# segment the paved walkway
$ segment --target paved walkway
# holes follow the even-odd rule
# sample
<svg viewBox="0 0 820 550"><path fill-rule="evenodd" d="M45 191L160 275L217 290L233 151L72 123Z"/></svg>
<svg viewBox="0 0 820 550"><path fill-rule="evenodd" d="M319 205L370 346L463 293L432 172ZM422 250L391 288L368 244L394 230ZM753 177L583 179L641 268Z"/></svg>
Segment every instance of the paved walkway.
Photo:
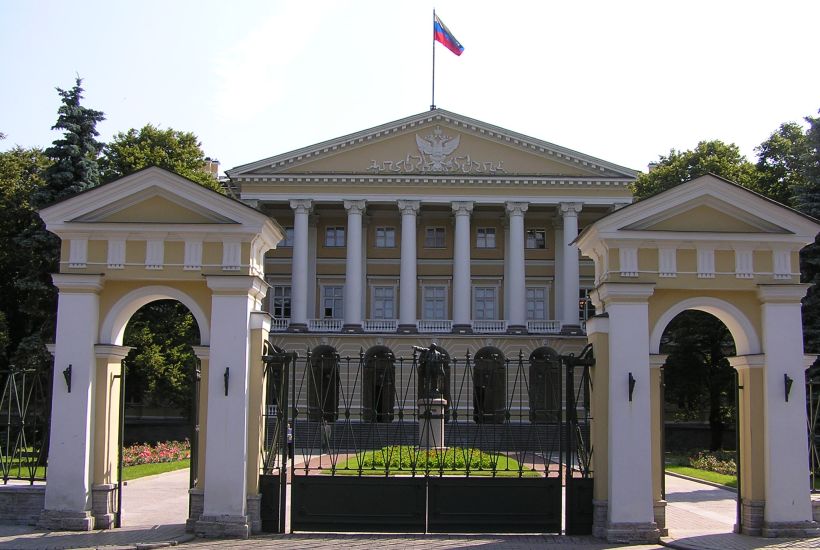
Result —
<svg viewBox="0 0 820 550"><path fill-rule="evenodd" d="M0 549L22 549L104 548L108 550L131 548L147 549L180 544L183 550L252 548L294 550L343 548L352 550L373 548L434 550L462 548L501 549L532 549L550 547L572 550L602 550L610 548L621 548L629 550L653 550L663 548L658 545L614 545L589 537L563 537L548 535L406 535L301 533L297 534L256 536L248 540L213 540L195 539L184 531L184 522L187 510L188 469L129 482L123 493L124 527L120 529L87 533L38 531L29 526L0 525ZM671 534L662 540L663 545L688 550L744 550L798 548L820 548L820 537L809 539L766 539L733 534L731 530L735 519L735 494L729 491L667 475L667 519Z"/></svg>

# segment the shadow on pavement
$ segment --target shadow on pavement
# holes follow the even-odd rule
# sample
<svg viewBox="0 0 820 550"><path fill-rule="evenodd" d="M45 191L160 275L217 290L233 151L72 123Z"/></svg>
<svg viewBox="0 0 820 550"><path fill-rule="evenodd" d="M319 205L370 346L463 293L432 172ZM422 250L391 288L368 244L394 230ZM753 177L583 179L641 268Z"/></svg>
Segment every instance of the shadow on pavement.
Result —
<svg viewBox="0 0 820 550"><path fill-rule="evenodd" d="M44 550L60 548L82 548L106 546L133 546L139 544L148 544L173 541L180 542L191 540L192 536L185 533L185 524L180 524L162 525L115 529L103 531L79 532L49 532L35 530L32 526L26 529L18 526L4 526L0 531L0 549L33 549Z"/></svg>

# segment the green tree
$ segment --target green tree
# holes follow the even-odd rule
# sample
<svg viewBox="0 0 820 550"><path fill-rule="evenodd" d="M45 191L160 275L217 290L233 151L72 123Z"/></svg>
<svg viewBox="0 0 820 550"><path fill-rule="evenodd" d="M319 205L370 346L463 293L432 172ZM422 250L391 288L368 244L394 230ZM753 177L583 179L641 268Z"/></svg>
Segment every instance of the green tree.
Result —
<svg viewBox="0 0 820 550"><path fill-rule="evenodd" d="M0 248L0 311L4 320L0 328L0 368L5 368L12 359L20 366L31 366L47 353L44 347L40 346L38 354L29 357L20 353L21 343L25 342L24 349L30 349L33 342L40 341L53 330L54 308L54 294L49 275L54 257L51 243L32 202L32 197L46 185L45 176L49 162L41 150L18 147L0 154L0 240L3 244ZM47 243L46 249L40 246Z"/></svg>
<svg viewBox="0 0 820 550"><path fill-rule="evenodd" d="M647 173L640 174L631 187L636 200L644 199L702 175L712 173L751 189L757 190L759 175L754 165L743 156L736 145L715 140L711 141L701 141L694 150L682 151L671 150L668 156L661 156L653 169Z"/></svg>
<svg viewBox="0 0 820 550"><path fill-rule="evenodd" d="M700 412L707 409L711 435L710 451L721 449L725 424L731 417L731 408L733 404L733 370L726 357L735 354L734 343L728 328L718 319L710 314L699 311L684 311L672 320L664 332L661 353L670 353L664 368L664 376L667 402L675 403L678 420L701 420Z"/></svg>
<svg viewBox="0 0 820 550"><path fill-rule="evenodd" d="M169 299L147 304L135 313L127 325L124 336L124 345L135 347L127 356L124 362L126 370L126 398L128 402L137 402L145 405L177 408L187 414L191 408L193 393L193 376L197 361L191 346L199 343L199 329L191 313L180 303Z"/></svg>
<svg viewBox="0 0 820 550"><path fill-rule="evenodd" d="M758 161L756 167L760 175L758 183L758 189L762 194L787 206L794 206L794 196L796 188L802 184L804 180L803 168L807 146L807 138L801 125L793 122L788 122L782 124L768 139L755 149L758 155Z"/></svg>
<svg viewBox="0 0 820 550"><path fill-rule="evenodd" d="M820 353L820 234L817 234L814 242L801 250L800 257L801 281L812 285L803 301L804 346L807 353ZM802 159L802 169L803 179L795 188L794 197L795 207L802 212L820 220L820 117L807 117L809 128L806 134L806 143Z"/></svg>
<svg viewBox="0 0 820 550"><path fill-rule="evenodd" d="M197 137L191 132L177 131L170 128L163 130L149 124L139 130L131 129L126 132L116 134L111 142L105 147L103 162L103 177L106 182L116 179L150 166L157 166L174 172L211 189L222 192L221 186L216 178L205 170L205 157Z"/></svg>
<svg viewBox="0 0 820 550"><path fill-rule="evenodd" d="M98 157L103 145L95 139L99 135L96 129L96 124L104 119L103 113L81 105L82 94L81 79L77 77L74 87L69 90L57 89L63 103L58 110L58 119L52 130L63 130L63 137L54 141L52 146L44 152L53 162L46 174L47 185L40 188L35 198L36 206L42 207L100 184L99 174Z"/></svg>

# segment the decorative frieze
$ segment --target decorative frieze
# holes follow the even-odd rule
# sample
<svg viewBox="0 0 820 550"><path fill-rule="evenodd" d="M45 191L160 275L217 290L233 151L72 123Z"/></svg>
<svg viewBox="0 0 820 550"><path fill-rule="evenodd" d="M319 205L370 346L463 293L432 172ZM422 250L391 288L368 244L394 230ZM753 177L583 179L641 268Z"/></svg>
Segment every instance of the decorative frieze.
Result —
<svg viewBox="0 0 820 550"><path fill-rule="evenodd" d="M159 270L163 269L164 257L164 239L150 239L146 241L146 249L145 268L149 270Z"/></svg>
<svg viewBox="0 0 820 550"><path fill-rule="evenodd" d="M706 247L697 247L697 278L715 278L715 253L714 249Z"/></svg>
<svg viewBox="0 0 820 550"><path fill-rule="evenodd" d="M186 240L184 244L184 270L200 270L202 266L203 242L200 240Z"/></svg>
<svg viewBox="0 0 820 550"><path fill-rule="evenodd" d="M671 277L676 277L677 273L677 250L674 248L659 248L659 276L668 278Z"/></svg>
<svg viewBox="0 0 820 550"><path fill-rule="evenodd" d="M775 249L773 252L774 278L777 279L791 279L791 251L787 249Z"/></svg>
<svg viewBox="0 0 820 550"><path fill-rule="evenodd" d="M87 266L88 244L88 236L78 236L70 239L69 242L69 259L68 263L70 268L84 268Z"/></svg>
<svg viewBox="0 0 820 550"><path fill-rule="evenodd" d="M223 240L223 247L222 270L225 271L239 271L241 267L241 252L242 244L240 241L228 240Z"/></svg>
<svg viewBox="0 0 820 550"><path fill-rule="evenodd" d="M635 247L619 247L619 259L620 275L623 277L638 277L638 249Z"/></svg>
<svg viewBox="0 0 820 550"><path fill-rule="evenodd" d="M123 269L125 264L126 252L126 239L122 238L113 238L108 240L107 247L107 267L110 269Z"/></svg>
<svg viewBox="0 0 820 550"><path fill-rule="evenodd" d="M735 249L735 274L736 278L749 279L754 277L753 254L753 249Z"/></svg>

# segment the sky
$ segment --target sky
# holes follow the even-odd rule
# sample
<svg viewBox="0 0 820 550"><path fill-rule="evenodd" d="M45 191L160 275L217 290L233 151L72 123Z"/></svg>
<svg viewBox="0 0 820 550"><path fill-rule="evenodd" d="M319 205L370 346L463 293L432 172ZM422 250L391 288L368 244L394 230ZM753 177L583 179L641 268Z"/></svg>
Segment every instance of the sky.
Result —
<svg viewBox="0 0 820 550"><path fill-rule="evenodd" d="M694 0L610 1L333 0L0 0L0 131L7 135L0 148L47 146L60 135L52 129L60 102L55 88L71 89L78 74L83 80L85 106L105 112L106 120L97 126L102 141L147 123L196 133L207 156L219 159L224 170L429 110L431 102L432 8L466 49L460 57L436 45L436 106L640 171L671 149L693 149L700 140L718 139L737 144L750 160L755 160L754 149L782 123L817 114L820 104L817 27L820 16L820 1Z"/></svg>

